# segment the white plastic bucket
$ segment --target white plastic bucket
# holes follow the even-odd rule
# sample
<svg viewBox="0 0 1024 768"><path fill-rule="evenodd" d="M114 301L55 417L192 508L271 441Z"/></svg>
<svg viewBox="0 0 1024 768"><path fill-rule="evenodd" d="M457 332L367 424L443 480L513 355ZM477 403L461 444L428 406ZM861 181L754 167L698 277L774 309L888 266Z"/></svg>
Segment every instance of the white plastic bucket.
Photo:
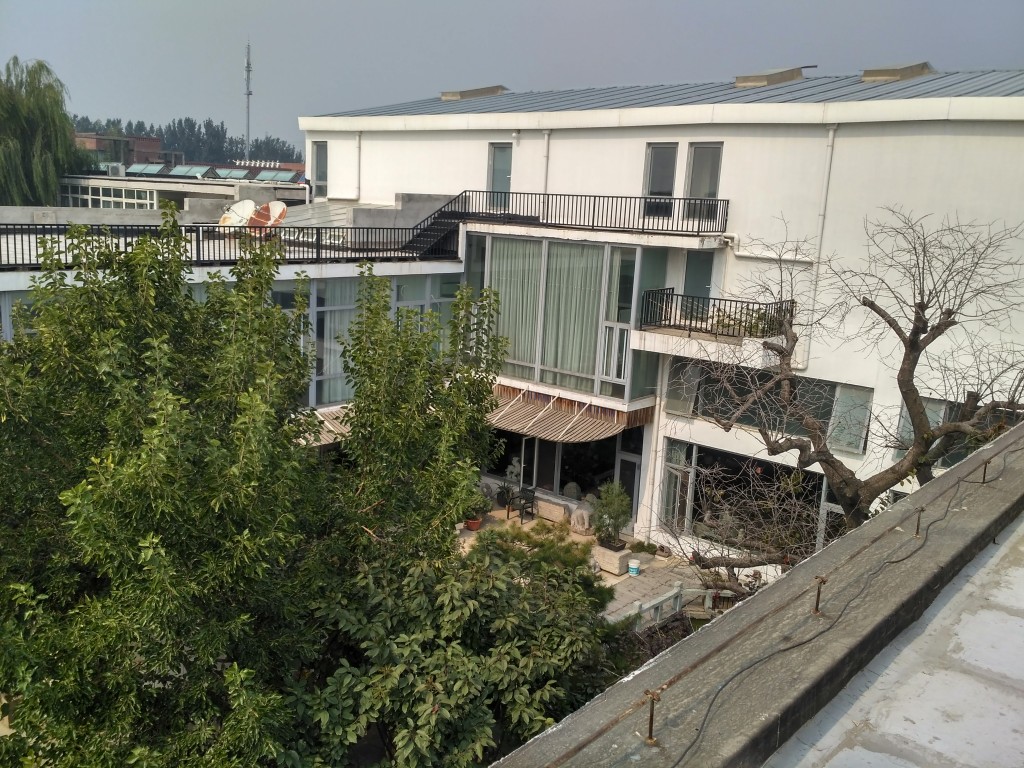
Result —
<svg viewBox="0 0 1024 768"><path fill-rule="evenodd" d="M628 574L632 576L639 575L640 571L640 559L630 559L628 562Z"/></svg>

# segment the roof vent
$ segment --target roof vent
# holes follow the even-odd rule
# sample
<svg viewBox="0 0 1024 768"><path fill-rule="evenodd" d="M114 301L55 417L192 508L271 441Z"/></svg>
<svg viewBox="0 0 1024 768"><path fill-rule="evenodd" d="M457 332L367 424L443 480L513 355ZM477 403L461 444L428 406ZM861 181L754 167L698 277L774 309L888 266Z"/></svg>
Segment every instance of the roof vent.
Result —
<svg viewBox="0 0 1024 768"><path fill-rule="evenodd" d="M758 74L736 76L735 81L735 87L740 88L760 87L779 84L803 79L803 66L790 68L769 70Z"/></svg>
<svg viewBox="0 0 1024 768"><path fill-rule="evenodd" d="M450 101L465 100L482 97L500 95L507 93L509 89L501 85L497 85L487 87L458 91L445 91L441 93L441 101Z"/></svg>
<svg viewBox="0 0 1024 768"><path fill-rule="evenodd" d="M923 75L935 74L936 72L927 61L914 64L884 67L864 70L861 78L862 82L887 82L908 80Z"/></svg>

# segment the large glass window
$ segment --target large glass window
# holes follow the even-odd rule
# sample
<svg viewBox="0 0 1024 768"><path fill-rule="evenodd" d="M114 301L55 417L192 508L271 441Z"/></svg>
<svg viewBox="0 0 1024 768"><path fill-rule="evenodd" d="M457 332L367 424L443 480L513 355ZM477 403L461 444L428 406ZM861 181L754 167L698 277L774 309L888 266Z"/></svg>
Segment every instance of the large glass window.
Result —
<svg viewBox="0 0 1024 768"><path fill-rule="evenodd" d="M926 416L930 426L935 427L945 423L959 420L962 404L931 398L922 398ZM942 468L949 467L963 460L981 446L985 442L959 434L951 436L952 447L946 454L936 462L935 466ZM1012 427L1024 420L1024 414L1005 410L995 410L988 415L978 427L983 430ZM901 408L898 430L898 440L901 446L909 447L913 440L913 429L905 404ZM898 447L895 452L897 459L906 454L906 447Z"/></svg>
<svg viewBox="0 0 1024 768"><path fill-rule="evenodd" d="M665 401L666 412L682 415L697 415L707 418L735 419L736 424L794 436L806 436L807 432L802 423L804 414L827 424L827 441L833 449L860 453L865 450L870 418L873 389L803 377L796 379L792 396L792 406L784 406L780 398L778 386L760 395L740 413L735 415L745 400L770 382L773 375L770 371L736 367L713 371L696 361L684 358L672 358Z"/></svg>
<svg viewBox="0 0 1024 768"><path fill-rule="evenodd" d="M541 365L547 370L542 372L542 380L574 389L592 391L597 347L598 324L601 300L601 267L603 252L602 246L570 242L550 241L548 248L544 309L544 326Z"/></svg>
<svg viewBox="0 0 1024 768"><path fill-rule="evenodd" d="M341 350L338 339L347 335L350 326L357 316L356 303L359 286L359 278L335 278L316 281L314 298L316 362L315 402L317 406L343 402L352 398L353 391L344 373L340 354Z"/></svg>
<svg viewBox="0 0 1024 768"><path fill-rule="evenodd" d="M503 371L509 375L533 380L537 354L537 338L539 317L541 276L541 241L494 237L491 242L490 284L498 291L501 305L497 326L498 334L509 338L509 346Z"/></svg>
<svg viewBox="0 0 1024 768"><path fill-rule="evenodd" d="M722 144L690 144L690 152L689 173L687 187L687 196L701 198L717 198L718 194L722 148Z"/></svg>
<svg viewBox="0 0 1024 768"><path fill-rule="evenodd" d="M315 198L326 198L328 193L328 157L327 142L323 141L312 142L313 164L313 187L312 191Z"/></svg>
<svg viewBox="0 0 1024 768"><path fill-rule="evenodd" d="M485 284L485 266L486 236L475 234L467 234L466 241L466 251L465 264L466 282L472 289L475 296L479 296Z"/></svg>
<svg viewBox="0 0 1024 768"><path fill-rule="evenodd" d="M644 194L651 198L669 198L673 196L678 147L676 143L648 144L646 165ZM673 201L669 199L649 199L644 202L644 215L650 217L670 217L673 213Z"/></svg>

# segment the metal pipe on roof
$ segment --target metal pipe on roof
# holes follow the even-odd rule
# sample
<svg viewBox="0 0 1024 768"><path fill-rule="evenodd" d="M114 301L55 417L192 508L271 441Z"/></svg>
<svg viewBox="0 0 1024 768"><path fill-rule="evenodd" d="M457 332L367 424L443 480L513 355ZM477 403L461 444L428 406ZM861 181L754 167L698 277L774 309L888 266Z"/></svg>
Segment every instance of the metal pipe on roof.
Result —
<svg viewBox="0 0 1024 768"><path fill-rule="evenodd" d="M544 129L543 132L544 138L543 161L543 187L542 191L545 195L548 191L548 180L549 158L550 145L551 129Z"/></svg>
<svg viewBox="0 0 1024 768"><path fill-rule="evenodd" d="M813 328L815 324L813 320L818 298L818 293L821 261L823 250L823 237L825 228L828 196L830 185L830 180L837 124L829 124L828 131L825 166L822 181L821 200L818 217L818 226L816 240L816 255L814 265L814 274L812 288L811 311L811 323L806 327ZM793 367L800 369L806 369L810 359L811 336L814 332L809 330L805 352L805 359Z"/></svg>
<svg viewBox="0 0 1024 768"><path fill-rule="evenodd" d="M355 179L355 194L354 199L358 201L360 199L361 191L361 139L362 131L357 131L355 135L356 141Z"/></svg>

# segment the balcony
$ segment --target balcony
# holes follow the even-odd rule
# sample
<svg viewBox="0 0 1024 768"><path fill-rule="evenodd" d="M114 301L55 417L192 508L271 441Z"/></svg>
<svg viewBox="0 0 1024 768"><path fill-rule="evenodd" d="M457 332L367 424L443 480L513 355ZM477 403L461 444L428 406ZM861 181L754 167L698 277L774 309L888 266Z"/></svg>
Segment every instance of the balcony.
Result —
<svg viewBox="0 0 1024 768"><path fill-rule="evenodd" d="M795 308L795 301L764 303L681 295L674 293L672 288L645 291L642 298L640 320L640 330L676 330L740 340L746 338L768 338L782 334L784 321L793 315Z"/></svg>
<svg viewBox="0 0 1024 768"><path fill-rule="evenodd" d="M184 225L181 229L191 266L219 266L237 263L247 242L273 240L280 244L282 262L304 264L374 261L398 261L428 259L457 259L459 224L470 221L575 229L699 236L720 234L727 228L728 200L696 198L659 198L476 191L462 192L414 227L394 228L344 227L225 227L214 224ZM43 238L51 238L59 254L66 249L68 225L0 224L0 270L38 270ZM86 226L88 233L108 239L113 250L124 250L142 236L155 236L160 228L155 225Z"/></svg>
<svg viewBox="0 0 1024 768"><path fill-rule="evenodd" d="M538 225L561 228L704 236L726 232L729 201L711 198L663 198L508 192L465 191L449 204L467 220Z"/></svg>

